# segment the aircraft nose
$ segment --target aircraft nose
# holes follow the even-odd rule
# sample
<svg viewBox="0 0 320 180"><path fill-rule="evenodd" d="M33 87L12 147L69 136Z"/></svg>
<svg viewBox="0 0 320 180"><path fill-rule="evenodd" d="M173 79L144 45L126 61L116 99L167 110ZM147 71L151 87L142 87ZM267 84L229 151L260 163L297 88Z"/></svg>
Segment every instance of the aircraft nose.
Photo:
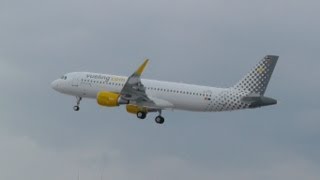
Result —
<svg viewBox="0 0 320 180"><path fill-rule="evenodd" d="M58 81L60 80L56 80L52 82L51 85L52 88L57 91L59 90L59 82Z"/></svg>

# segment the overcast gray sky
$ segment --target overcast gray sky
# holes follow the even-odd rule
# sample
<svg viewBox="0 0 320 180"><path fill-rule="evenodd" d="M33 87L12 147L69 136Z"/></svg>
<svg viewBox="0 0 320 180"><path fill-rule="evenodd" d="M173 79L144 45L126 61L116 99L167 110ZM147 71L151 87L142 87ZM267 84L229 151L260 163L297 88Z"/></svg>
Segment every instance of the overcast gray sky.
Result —
<svg viewBox="0 0 320 180"><path fill-rule="evenodd" d="M26 1L10 0L0 0L0 80L1 84L0 105L0 180L64 180L77 179L77 171L83 180L107 179L118 180L182 179L221 180L268 180L272 179L291 180L318 180L320 176L320 113L319 56L320 46L319 1L277 0L260 1L248 0L165 0L158 1L138 0L57 0L53 1L33 0ZM196 113L179 111L163 113L167 120L162 127L153 122L153 113L144 122L127 113L124 108L101 108L92 100L84 100L78 113L73 112L72 107L75 103L75 98L62 95L52 90L49 83L65 73L75 71L88 71L124 75L130 75L147 56L151 61L143 77L222 87L232 86L266 54L275 54L281 56L266 94L279 100L279 105L259 109L224 113Z"/></svg>

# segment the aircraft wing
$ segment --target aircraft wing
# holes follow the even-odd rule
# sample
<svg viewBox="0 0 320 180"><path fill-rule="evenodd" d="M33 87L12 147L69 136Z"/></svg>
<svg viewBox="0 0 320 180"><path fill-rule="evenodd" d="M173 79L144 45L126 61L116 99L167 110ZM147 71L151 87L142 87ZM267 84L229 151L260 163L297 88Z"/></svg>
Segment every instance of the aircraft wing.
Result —
<svg viewBox="0 0 320 180"><path fill-rule="evenodd" d="M156 105L147 95L145 90L145 86L141 83L141 75L143 72L149 61L147 58L142 65L127 79L127 81L124 86L120 93L122 98L130 101L130 104L135 104L141 106L151 107L155 107Z"/></svg>

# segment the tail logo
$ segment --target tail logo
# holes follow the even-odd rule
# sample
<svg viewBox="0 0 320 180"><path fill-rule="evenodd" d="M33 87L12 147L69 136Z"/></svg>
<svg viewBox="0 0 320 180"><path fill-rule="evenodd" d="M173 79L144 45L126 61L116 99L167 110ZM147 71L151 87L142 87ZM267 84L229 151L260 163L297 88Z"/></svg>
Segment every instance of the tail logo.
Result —
<svg viewBox="0 0 320 180"><path fill-rule="evenodd" d="M260 74L263 74L266 70L267 69L263 66L261 66L257 68L257 72Z"/></svg>

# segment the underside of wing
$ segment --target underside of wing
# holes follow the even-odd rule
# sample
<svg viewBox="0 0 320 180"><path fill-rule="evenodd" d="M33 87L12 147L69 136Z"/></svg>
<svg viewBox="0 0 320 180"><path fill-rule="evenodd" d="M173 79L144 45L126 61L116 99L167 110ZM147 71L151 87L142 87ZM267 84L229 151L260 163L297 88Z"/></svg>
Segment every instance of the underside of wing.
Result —
<svg viewBox="0 0 320 180"><path fill-rule="evenodd" d="M127 79L127 81L124 86L120 93L122 98L129 101L131 105L132 104L135 104L141 106L151 106L149 107L155 106L155 103L148 97L146 93L146 89L144 85L142 84L141 79L141 75L143 72L149 61L147 58L142 65Z"/></svg>

